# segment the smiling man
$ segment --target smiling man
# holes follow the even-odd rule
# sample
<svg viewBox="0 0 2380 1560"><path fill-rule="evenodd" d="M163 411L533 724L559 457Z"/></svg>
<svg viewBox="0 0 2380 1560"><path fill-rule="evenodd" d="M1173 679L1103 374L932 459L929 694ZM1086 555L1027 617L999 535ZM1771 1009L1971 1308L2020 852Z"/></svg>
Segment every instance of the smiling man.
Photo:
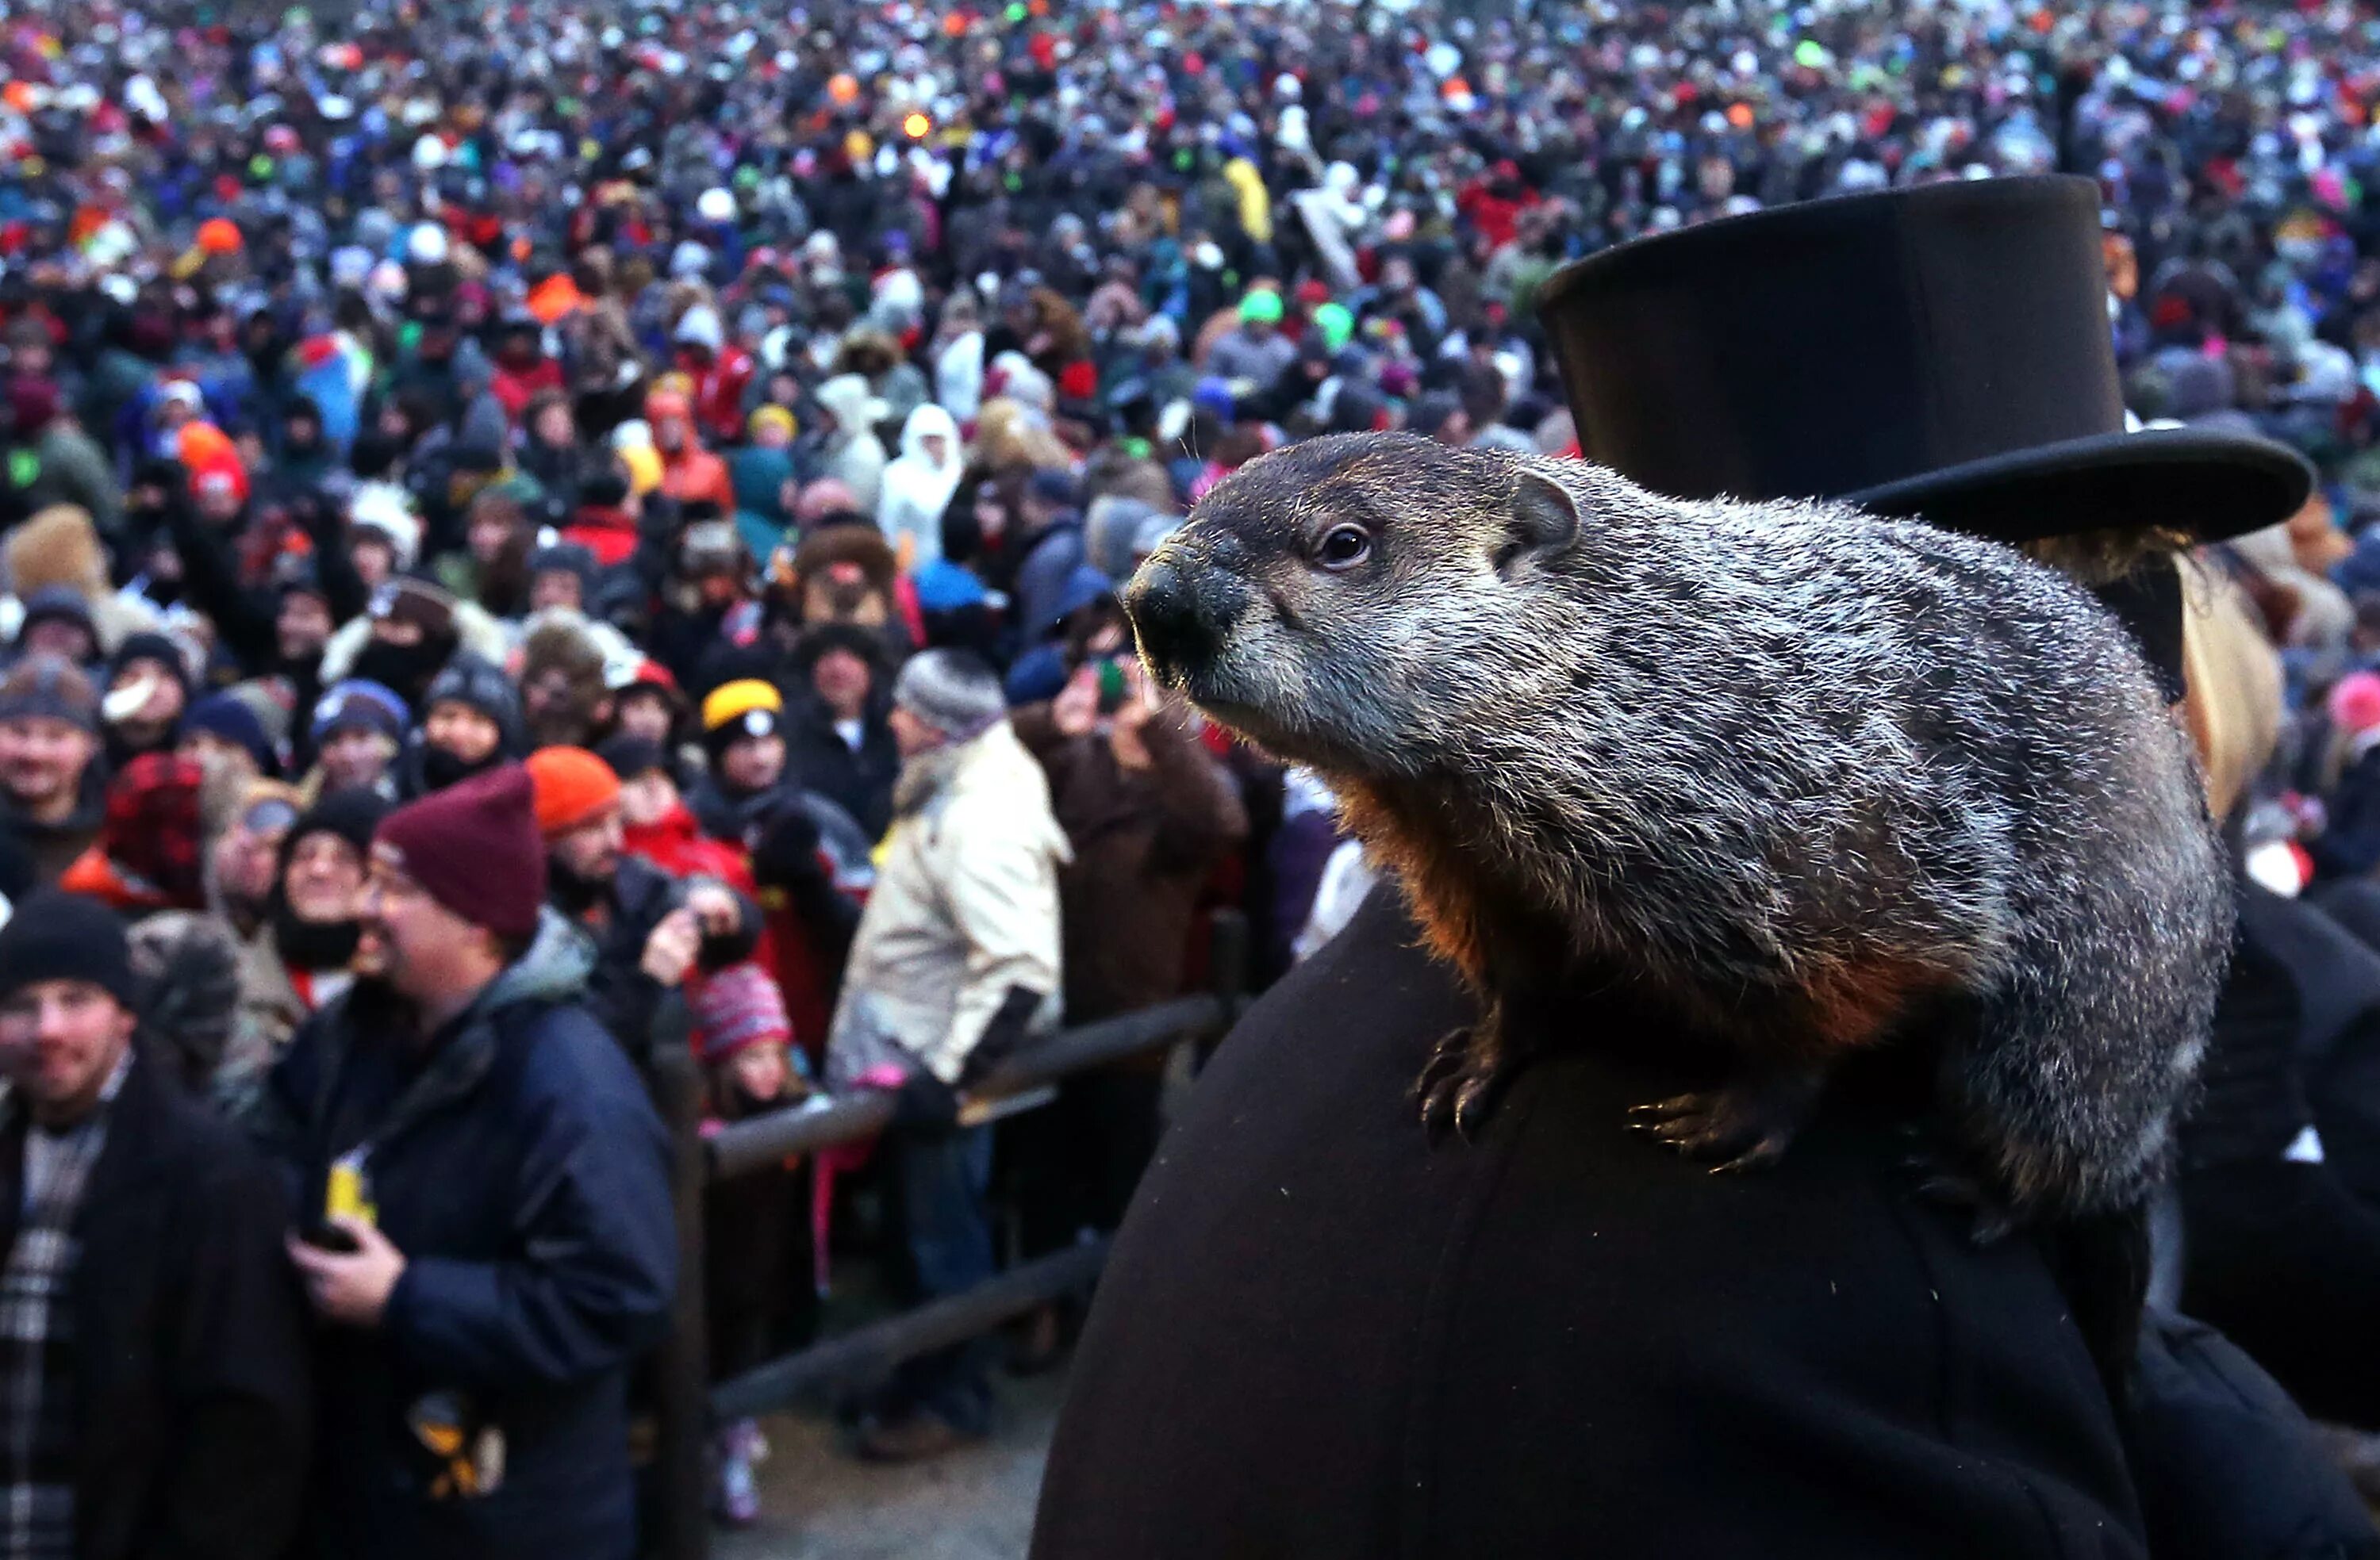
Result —
<svg viewBox="0 0 2380 1560"><path fill-rule="evenodd" d="M134 979L123 925L101 904L52 889L30 897L0 936L0 1070L8 1087L0 1113L0 1554L29 1556L262 1555L281 1553L294 1529L306 1464L304 1343L298 1301L278 1252L284 1206L269 1171L230 1129L190 1101L135 1042Z"/></svg>
<svg viewBox="0 0 2380 1560"><path fill-rule="evenodd" d="M0 831L27 854L37 882L52 883L97 839L103 820L106 777L101 753L99 698L89 679L68 661L45 654L33 654L18 662L0 682Z"/></svg>
<svg viewBox="0 0 2380 1560"><path fill-rule="evenodd" d="M583 1004L590 954L582 936L543 908L547 866L527 773L508 764L389 814L373 833L351 987L308 1021L272 1075L255 1119L310 1216L288 1250L320 1317L321 1416L341 1455L324 1465L315 1504L319 1553L359 1557L563 1555L626 1560L636 1541L625 1397L628 1367L665 1326L676 1257L664 1134L632 1069Z"/></svg>

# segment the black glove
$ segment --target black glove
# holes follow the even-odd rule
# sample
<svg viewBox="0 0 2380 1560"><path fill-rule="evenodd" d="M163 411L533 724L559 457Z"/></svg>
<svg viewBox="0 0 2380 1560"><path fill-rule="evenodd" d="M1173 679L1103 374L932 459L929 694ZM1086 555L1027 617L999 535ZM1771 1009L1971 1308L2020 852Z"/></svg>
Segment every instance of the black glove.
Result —
<svg viewBox="0 0 2380 1560"><path fill-rule="evenodd" d="M912 1070L894 1093L894 1126L925 1131L946 1131L956 1125L960 1101L957 1094L922 1065Z"/></svg>
<svg viewBox="0 0 2380 1560"><path fill-rule="evenodd" d="M1002 1003L980 1034L963 1069L961 1082L971 1086L996 1070L1000 1064L1024 1047L1029 1038L1028 1027L1043 1005L1043 994L1020 986L1011 986L1004 994Z"/></svg>
<svg viewBox="0 0 2380 1560"><path fill-rule="evenodd" d="M814 817L797 800L788 799L758 824L750 853L755 878L762 887L780 888L808 883L825 875L819 858L820 834Z"/></svg>

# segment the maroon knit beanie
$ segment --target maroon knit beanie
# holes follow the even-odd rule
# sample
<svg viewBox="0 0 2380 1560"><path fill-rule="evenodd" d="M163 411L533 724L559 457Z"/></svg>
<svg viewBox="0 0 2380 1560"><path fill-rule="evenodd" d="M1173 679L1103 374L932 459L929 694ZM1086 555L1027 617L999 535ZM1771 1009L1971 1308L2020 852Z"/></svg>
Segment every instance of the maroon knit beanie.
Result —
<svg viewBox="0 0 2380 1560"><path fill-rule="evenodd" d="M381 822L374 836L375 852L395 856L395 865L441 905L466 920L507 938L534 935L547 890L546 851L535 819L532 783L519 764L507 764L400 807Z"/></svg>

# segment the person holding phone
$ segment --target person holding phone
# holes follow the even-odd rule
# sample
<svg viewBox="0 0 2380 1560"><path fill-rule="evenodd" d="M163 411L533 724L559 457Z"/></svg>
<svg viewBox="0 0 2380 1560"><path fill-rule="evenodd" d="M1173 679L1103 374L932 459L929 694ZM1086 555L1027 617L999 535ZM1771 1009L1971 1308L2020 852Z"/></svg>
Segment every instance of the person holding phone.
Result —
<svg viewBox="0 0 2380 1560"><path fill-rule="evenodd" d="M311 1553L362 1557L565 1555L625 1560L637 1549L627 1391L631 1365L664 1331L677 1271L667 1138L633 1067L588 1007L579 936L546 905L547 856L528 774L509 764L391 812L373 830L353 986L298 1031L249 1119L305 1216L285 1249L314 1311L323 1445L310 1515Z"/></svg>

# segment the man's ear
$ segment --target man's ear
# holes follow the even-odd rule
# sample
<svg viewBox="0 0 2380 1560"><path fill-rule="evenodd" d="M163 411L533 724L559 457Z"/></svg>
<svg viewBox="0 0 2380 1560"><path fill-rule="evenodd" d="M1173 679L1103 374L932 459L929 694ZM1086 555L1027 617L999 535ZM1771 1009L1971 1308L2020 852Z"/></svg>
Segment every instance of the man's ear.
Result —
<svg viewBox="0 0 2380 1560"><path fill-rule="evenodd" d="M1577 538L1580 524L1575 500L1564 486L1542 473L1525 467L1519 473L1512 494L1507 526L1507 539L1496 561L1500 574L1521 561L1546 557L1567 550Z"/></svg>

